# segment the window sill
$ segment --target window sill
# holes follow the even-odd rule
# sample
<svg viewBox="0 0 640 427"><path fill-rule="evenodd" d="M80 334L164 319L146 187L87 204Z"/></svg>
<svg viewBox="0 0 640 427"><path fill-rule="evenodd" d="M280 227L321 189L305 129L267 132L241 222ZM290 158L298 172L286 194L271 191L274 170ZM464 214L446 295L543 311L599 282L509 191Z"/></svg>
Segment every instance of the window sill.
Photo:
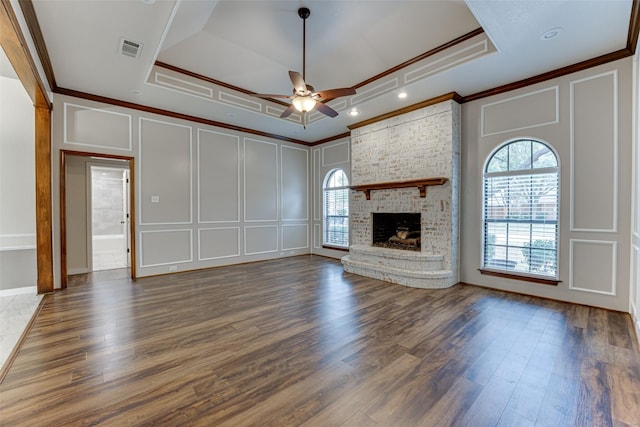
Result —
<svg viewBox="0 0 640 427"><path fill-rule="evenodd" d="M349 248L345 247L332 246L328 245L322 245L322 248L327 249L336 250L345 252L349 252Z"/></svg>
<svg viewBox="0 0 640 427"><path fill-rule="evenodd" d="M481 268L482 269L478 269L482 275L486 275L505 278L510 279L530 282L547 285L553 286L557 286L561 281L556 279L550 279L539 277L516 274L501 271L491 270Z"/></svg>

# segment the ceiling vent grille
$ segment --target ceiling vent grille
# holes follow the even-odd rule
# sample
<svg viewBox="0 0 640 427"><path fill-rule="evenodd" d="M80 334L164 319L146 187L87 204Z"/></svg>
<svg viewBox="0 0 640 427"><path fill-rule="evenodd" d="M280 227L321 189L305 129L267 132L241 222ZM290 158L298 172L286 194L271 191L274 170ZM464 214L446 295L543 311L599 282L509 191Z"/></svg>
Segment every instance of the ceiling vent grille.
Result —
<svg viewBox="0 0 640 427"><path fill-rule="evenodd" d="M140 43L125 39L126 38L121 38L120 48L120 52L122 55L138 59L142 48L142 44Z"/></svg>

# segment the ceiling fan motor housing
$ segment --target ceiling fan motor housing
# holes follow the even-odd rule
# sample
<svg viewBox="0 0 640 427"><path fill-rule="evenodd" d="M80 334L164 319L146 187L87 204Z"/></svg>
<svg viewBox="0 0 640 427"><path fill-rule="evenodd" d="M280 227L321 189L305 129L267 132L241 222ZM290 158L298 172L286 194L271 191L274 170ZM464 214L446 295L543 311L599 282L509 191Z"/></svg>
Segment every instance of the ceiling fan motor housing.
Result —
<svg viewBox="0 0 640 427"><path fill-rule="evenodd" d="M298 13L299 17L303 19L303 20L308 18L310 15L310 9L309 9L305 7L302 7L298 9Z"/></svg>

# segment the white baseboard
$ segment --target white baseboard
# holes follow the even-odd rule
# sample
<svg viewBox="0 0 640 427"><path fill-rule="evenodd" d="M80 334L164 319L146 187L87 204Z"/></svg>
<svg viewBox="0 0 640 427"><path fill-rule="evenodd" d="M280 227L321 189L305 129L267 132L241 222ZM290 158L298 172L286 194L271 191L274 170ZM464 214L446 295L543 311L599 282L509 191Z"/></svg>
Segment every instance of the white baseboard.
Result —
<svg viewBox="0 0 640 427"><path fill-rule="evenodd" d="M23 287L8 289L0 290L0 297L6 297L10 296L26 294L31 294L29 293L36 295L37 293L37 286L29 286L27 287Z"/></svg>

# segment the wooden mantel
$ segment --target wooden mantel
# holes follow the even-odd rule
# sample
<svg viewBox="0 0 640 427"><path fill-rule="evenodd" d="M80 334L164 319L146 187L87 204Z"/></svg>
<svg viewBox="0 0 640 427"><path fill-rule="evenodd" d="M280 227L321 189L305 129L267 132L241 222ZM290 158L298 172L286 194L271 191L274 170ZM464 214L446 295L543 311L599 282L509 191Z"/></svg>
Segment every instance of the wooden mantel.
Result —
<svg viewBox="0 0 640 427"><path fill-rule="evenodd" d="M415 180L405 181L389 182L351 186L350 189L364 192L367 200L370 200L370 194L371 190L378 190L417 187L420 193L420 197L424 198L426 195L426 190L428 186L443 185L448 181L448 178L442 177L436 177L434 178L427 178Z"/></svg>

